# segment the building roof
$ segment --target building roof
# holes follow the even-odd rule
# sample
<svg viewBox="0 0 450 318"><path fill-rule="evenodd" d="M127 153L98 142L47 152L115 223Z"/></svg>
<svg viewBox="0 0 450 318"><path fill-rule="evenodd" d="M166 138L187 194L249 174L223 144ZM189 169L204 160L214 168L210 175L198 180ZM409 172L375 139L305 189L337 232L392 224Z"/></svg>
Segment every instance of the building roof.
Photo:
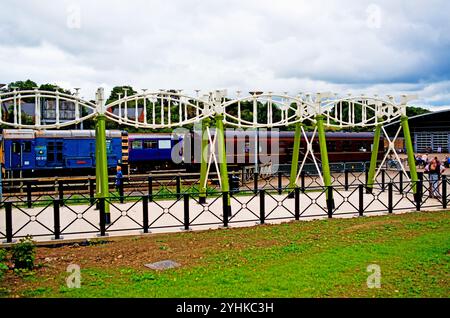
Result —
<svg viewBox="0 0 450 318"><path fill-rule="evenodd" d="M411 132L426 131L450 131L450 109L413 116L408 118L409 127ZM396 121L385 125L386 130L392 132L396 131L398 128L400 123L400 119Z"/></svg>

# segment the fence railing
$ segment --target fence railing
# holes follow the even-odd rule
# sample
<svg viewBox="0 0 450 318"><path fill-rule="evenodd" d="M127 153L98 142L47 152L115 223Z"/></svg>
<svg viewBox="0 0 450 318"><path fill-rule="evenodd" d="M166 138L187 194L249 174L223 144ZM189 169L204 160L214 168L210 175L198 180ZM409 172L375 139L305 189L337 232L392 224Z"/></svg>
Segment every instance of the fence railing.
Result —
<svg viewBox="0 0 450 318"><path fill-rule="evenodd" d="M425 177L414 183L389 180L384 183L375 183L372 191L368 191L364 185L346 183L328 187L316 186L290 188L277 182L275 187L244 189L229 192L211 191L207 193L207 203L201 205L196 192L159 193L155 191L141 195L120 195L108 198L56 198L35 200L31 208L22 201L5 201L0 210L0 240L9 243L28 234L44 240L68 238L85 238L91 235L105 236L114 232L125 233L148 233L152 231L164 229L181 229L186 230L197 227L222 226L226 227L235 224L263 224L270 221L322 217L327 218L350 214L362 216L371 213L392 213L396 211L417 211L434 208L446 209L449 203L448 180L446 176L437 181L432 181L430 188Z"/></svg>

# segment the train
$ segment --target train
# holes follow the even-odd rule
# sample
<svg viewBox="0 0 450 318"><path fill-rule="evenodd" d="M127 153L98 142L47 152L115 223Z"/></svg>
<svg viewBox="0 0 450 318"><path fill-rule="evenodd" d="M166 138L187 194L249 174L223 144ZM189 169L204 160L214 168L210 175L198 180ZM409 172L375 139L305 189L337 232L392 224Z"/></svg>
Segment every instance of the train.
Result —
<svg viewBox="0 0 450 318"><path fill-rule="evenodd" d="M3 129L0 149L2 166L7 177L80 175L95 173L95 130L53 130ZM200 160L194 148L201 146L200 135L193 132L183 135L167 133L129 133L117 130L107 130L106 135L108 166L111 172L118 166L123 166L128 173L146 173L156 170L184 169L190 171L199 171ZM257 133L253 131L226 131L225 136L227 151L227 161L230 171L254 164L254 144L258 144L258 156L277 157L278 163L287 164L291 163L295 133L290 131L272 132L261 131ZM374 133L368 132L326 132L328 154L330 162L357 162L370 160ZM314 138L312 146L316 156L320 162L320 152L318 138ZM306 151L307 145L303 136L300 148L300 160ZM382 158L384 151L384 142L381 140L378 157ZM311 139L313 133L307 133L306 138ZM174 154L178 159L174 161ZM188 143L187 136L191 137ZM278 146L272 147L275 142Z"/></svg>

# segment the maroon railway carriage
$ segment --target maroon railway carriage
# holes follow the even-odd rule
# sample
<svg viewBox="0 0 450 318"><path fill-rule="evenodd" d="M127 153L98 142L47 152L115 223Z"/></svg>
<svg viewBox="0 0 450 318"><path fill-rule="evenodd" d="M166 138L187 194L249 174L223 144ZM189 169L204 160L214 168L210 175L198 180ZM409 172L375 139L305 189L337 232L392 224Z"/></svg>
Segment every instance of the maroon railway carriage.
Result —
<svg viewBox="0 0 450 318"><path fill-rule="evenodd" d="M329 161L333 163L340 162L365 162L370 161L371 156L374 133L368 132L327 132L326 136ZM228 165L231 170L245 166L254 164L255 135L255 131L226 131L225 135ZM294 141L294 132L288 131L275 132L265 131L258 131L259 156L261 160L263 156L269 157L278 155L278 162L281 164L291 164ZM316 157L320 163L320 149L317 133L313 142L313 150ZM303 160L307 144L303 135L302 136L299 161ZM382 138L379 147L378 159L381 160L384 153L384 143ZM192 161L195 165L199 164L198 160L192 156ZM311 141L312 132L308 132L306 137ZM195 135L197 145L199 145L199 136ZM271 145L277 142L279 147ZM309 157L308 162L313 162Z"/></svg>

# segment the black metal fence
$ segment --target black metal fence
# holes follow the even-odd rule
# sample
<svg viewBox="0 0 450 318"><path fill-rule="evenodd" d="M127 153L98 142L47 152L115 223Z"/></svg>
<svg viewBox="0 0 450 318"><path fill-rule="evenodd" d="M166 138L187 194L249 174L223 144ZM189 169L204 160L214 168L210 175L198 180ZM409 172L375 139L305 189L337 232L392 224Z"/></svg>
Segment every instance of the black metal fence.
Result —
<svg viewBox="0 0 450 318"><path fill-rule="evenodd" d="M197 227L218 226L228 227L233 224L258 223L279 220L300 220L301 218L332 217L349 214L362 216L371 213L388 213L435 208L446 209L449 201L448 187L449 181L446 176L435 182L428 180L427 176L420 174L420 180L415 183L408 182L402 174L394 175L380 175L371 192L356 177L354 183L350 182L350 172L344 172L342 176L335 176L335 185L328 187L308 185L302 181L302 187L290 188L282 183L284 175L281 171L273 178L275 182L255 180L253 187L246 189L240 187L229 192L208 191L206 204L200 204L198 191L181 191L181 180L175 177L175 193L157 191L153 188L158 181L146 182L147 192L137 195L120 193L110 198L97 198L90 196L79 198L71 198L59 197L34 200L30 206L26 200L4 201L0 210L0 240L9 243L28 234L36 238L48 239L77 238L95 235L103 236L117 232L139 232L146 233L162 229L181 229L186 230ZM228 212L231 205L231 216Z"/></svg>

